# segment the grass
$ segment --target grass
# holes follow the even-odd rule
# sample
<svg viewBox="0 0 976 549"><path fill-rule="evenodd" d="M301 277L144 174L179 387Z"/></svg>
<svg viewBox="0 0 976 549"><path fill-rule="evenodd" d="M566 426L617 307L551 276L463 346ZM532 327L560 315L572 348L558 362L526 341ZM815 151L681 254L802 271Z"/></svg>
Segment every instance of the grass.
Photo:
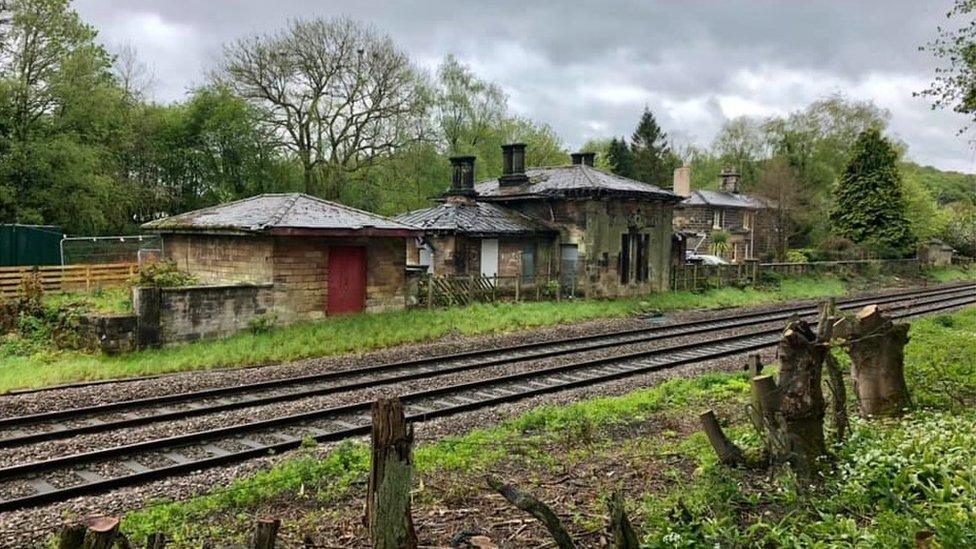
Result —
<svg viewBox="0 0 976 549"><path fill-rule="evenodd" d="M480 304L464 307L429 311L421 309L333 318L276 329L268 333L240 333L228 339L198 342L178 347L143 351L117 356L51 351L25 356L0 356L0 392L18 388L38 387L69 382L260 364L368 351L404 344L425 342L451 335L465 336L511 332L529 328L606 318L623 317L650 310L670 311L683 309L746 306L778 301L843 295L851 287L832 277L785 279L773 288L722 288L701 293L681 292L660 293L633 299L564 301L560 302Z"/></svg>
<svg viewBox="0 0 976 549"><path fill-rule="evenodd" d="M652 474L671 481L669 490L627 494L637 501L644 547L750 546L817 546L910 547L918 530L932 531L943 548L976 545L976 410L972 409L976 392L976 307L956 313L914 321L906 354L906 370L918 409L900 421L868 422L855 419L850 438L834 449L835 463L820 487L802 488L785 469L773 472L729 469L718 464L703 434L696 432L669 442L640 438L610 444L615 449L642 445L667 458L664 463L689 462L698 466L690 473L676 465ZM741 374L708 374L692 379L677 379L618 397L596 398L569 405L539 407L492 428L481 429L419 446L415 455L419 478L436 472L478 492L484 473L504 462L542 464L555 469L574 458L573 452L601 452L603 447L586 442L621 425L683 417L708 405L740 410L748 398L748 379ZM222 539L252 522L256 511L304 500L315 513L339 512L329 509L353 490L363 490L369 462L369 449L365 444L347 442L323 456L312 450L212 493L180 502L161 502L126 515L122 529L136 540L156 531L165 531L177 545L199 545L204 539ZM760 443L741 413L727 427L727 433L752 452ZM552 455L544 443L565 440L566 455ZM646 455L634 460L639 471L648 466Z"/></svg>
<svg viewBox="0 0 976 549"><path fill-rule="evenodd" d="M44 294L43 301L45 306L51 308L62 308L68 306L78 306L89 312L99 314L115 314L131 312L132 306L130 290L126 287L112 287L110 288L100 288L92 292L57 292Z"/></svg>
<svg viewBox="0 0 976 549"><path fill-rule="evenodd" d="M940 283L945 283L970 280L968 281L976 280L976 264L971 264L967 267L951 266L930 268L926 270L926 276L929 280Z"/></svg>

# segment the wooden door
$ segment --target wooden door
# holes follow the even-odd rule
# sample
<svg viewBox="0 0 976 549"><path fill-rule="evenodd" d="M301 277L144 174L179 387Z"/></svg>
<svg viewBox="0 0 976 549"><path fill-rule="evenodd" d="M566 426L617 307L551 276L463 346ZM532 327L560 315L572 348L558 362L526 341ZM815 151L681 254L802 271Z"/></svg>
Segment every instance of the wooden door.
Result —
<svg viewBox="0 0 976 549"><path fill-rule="evenodd" d="M333 246L329 248L327 302L327 315L333 315L363 312L365 303L366 291L366 259L365 248L350 246Z"/></svg>

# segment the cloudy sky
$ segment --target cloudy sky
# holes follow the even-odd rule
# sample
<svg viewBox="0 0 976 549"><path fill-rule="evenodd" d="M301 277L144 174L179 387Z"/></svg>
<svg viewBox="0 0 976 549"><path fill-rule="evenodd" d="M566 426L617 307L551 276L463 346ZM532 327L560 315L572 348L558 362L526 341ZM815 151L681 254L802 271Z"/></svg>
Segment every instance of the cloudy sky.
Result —
<svg viewBox="0 0 976 549"><path fill-rule="evenodd" d="M945 169L976 172L976 154L966 138L956 135L967 119L952 113L931 111L926 100L911 96L930 81L936 63L917 47L934 37L938 25L943 24L951 0L797 1L643 0L591 2L540 0L493 1L431 0L426 2L359 0L75 0L83 19L95 25L109 48L130 44L155 73L154 97L160 101L179 100L191 86L201 83L219 58L222 44L242 35L272 31L292 18L345 15L371 23L391 36L419 65L432 69L450 52L469 64L479 76L502 84L515 112L551 125L571 148L593 137L630 134L643 107L647 104L678 143L709 144L723 120L742 115L777 115L800 109L813 100L839 92L858 99L869 99L891 112L891 132L908 144L911 159Z"/></svg>

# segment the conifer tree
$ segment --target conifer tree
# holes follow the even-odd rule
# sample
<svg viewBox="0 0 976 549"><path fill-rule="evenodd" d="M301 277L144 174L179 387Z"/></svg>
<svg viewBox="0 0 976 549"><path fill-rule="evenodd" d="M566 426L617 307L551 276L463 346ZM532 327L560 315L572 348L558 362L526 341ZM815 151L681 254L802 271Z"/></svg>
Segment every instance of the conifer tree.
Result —
<svg viewBox="0 0 976 549"><path fill-rule="evenodd" d="M608 148L607 154L613 173L625 177L632 178L635 176L634 171L634 156L624 137L612 139Z"/></svg>
<svg viewBox="0 0 976 549"><path fill-rule="evenodd" d="M649 109L645 108L637 127L631 138L632 143L631 147L634 161L634 178L641 181L669 188L673 170L677 166L674 157L667 142L667 135L658 124L653 114Z"/></svg>
<svg viewBox="0 0 976 549"><path fill-rule="evenodd" d="M907 256L913 254L916 241L905 214L905 203L902 195L901 178L897 163L897 153L888 140L883 137L878 129L868 129L860 134L853 148L852 156L835 191L834 204L830 217L834 233L870 248L884 256Z"/></svg>

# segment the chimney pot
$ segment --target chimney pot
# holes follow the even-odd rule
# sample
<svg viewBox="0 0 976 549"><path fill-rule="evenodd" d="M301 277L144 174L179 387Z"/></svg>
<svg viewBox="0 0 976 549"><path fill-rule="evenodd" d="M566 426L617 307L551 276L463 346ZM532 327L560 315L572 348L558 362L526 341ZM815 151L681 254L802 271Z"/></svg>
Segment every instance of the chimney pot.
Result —
<svg viewBox="0 0 976 549"><path fill-rule="evenodd" d="M595 163L595 159L596 153L594 152L584 152L580 154L582 154L583 164L590 167L593 167Z"/></svg>
<svg viewBox="0 0 976 549"><path fill-rule="evenodd" d="M474 188L474 164L477 157L471 156L458 156L450 158L452 169L452 183L447 195L451 196L468 197L475 197L477 194Z"/></svg>
<svg viewBox="0 0 976 549"><path fill-rule="evenodd" d="M575 152L577 153L571 153L572 163L574 165L579 165L583 164L583 157L584 153L580 152Z"/></svg>
<svg viewBox="0 0 976 549"><path fill-rule="evenodd" d="M526 145L523 143L514 143L510 144L502 145L503 157L503 173L499 180L501 186L516 186L528 182L528 178L525 172L525 153Z"/></svg>
<svg viewBox="0 0 976 549"><path fill-rule="evenodd" d="M733 167L724 167L720 174L720 190L725 192L736 193L740 193L740 182L741 176Z"/></svg>
<svg viewBox="0 0 976 549"><path fill-rule="evenodd" d="M572 163L574 165L585 165L590 167L594 166L595 158L596 153L592 152L578 152L574 153L571 153Z"/></svg>

